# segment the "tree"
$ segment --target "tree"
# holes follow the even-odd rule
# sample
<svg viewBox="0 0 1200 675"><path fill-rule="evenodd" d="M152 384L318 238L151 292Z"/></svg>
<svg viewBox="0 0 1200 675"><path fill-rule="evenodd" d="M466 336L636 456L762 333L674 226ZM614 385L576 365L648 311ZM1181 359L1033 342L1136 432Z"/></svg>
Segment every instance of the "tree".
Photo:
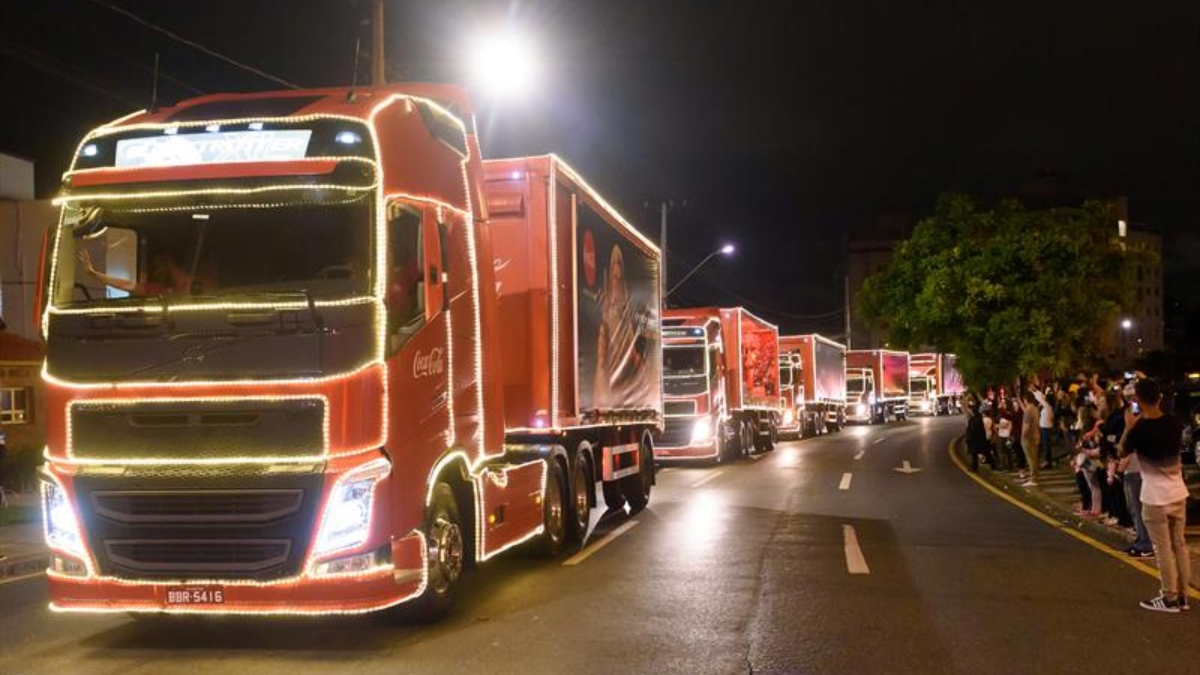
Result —
<svg viewBox="0 0 1200 675"><path fill-rule="evenodd" d="M909 240L898 245L890 265L867 279L856 301L865 320L888 331L890 345L909 349L929 345L958 355L958 365L969 385L978 388L1047 372L1060 374L1102 360L1122 308L1132 306L1135 253L1126 251L1117 234L1117 217L1106 203L1088 202L1081 207L1028 210L1010 199L988 210L968 196L953 194L941 196L932 216L919 222Z"/></svg>

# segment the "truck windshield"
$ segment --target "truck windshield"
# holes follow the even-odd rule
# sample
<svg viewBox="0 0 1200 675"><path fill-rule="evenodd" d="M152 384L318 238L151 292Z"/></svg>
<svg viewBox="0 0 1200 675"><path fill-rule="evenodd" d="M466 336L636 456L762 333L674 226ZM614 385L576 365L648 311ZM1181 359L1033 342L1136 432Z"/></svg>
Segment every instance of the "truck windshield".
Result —
<svg viewBox="0 0 1200 675"><path fill-rule="evenodd" d="M915 378L910 380L910 394L918 394L926 392L929 388L929 381L924 378Z"/></svg>
<svg viewBox="0 0 1200 675"><path fill-rule="evenodd" d="M204 298L303 292L317 299L341 299L365 294L370 290L371 230L374 221L371 192L363 190L323 197L308 193L288 199L275 192L270 200L257 201L242 195L234 201L214 199L211 194L150 199L126 199L71 203L65 206L53 282L55 305L75 306L141 304L152 298L161 301L200 296Z"/></svg>
<svg viewBox="0 0 1200 675"><path fill-rule="evenodd" d="M701 345L692 347L668 347L663 349L664 369L664 393L671 395L692 395L705 392L707 385L707 374L705 368L705 350Z"/></svg>
<svg viewBox="0 0 1200 675"><path fill-rule="evenodd" d="M846 389L848 394L855 396L862 394L865 390L865 379L861 376L849 376L848 374L846 381Z"/></svg>
<svg viewBox="0 0 1200 675"><path fill-rule="evenodd" d="M780 387L788 387L792 385L792 377L793 371L790 363L781 364L780 371Z"/></svg>

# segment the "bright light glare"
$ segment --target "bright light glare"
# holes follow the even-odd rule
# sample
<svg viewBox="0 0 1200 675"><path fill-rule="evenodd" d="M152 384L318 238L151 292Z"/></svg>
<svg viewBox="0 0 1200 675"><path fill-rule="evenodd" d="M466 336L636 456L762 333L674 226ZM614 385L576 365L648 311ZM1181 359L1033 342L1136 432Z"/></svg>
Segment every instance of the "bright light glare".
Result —
<svg viewBox="0 0 1200 675"><path fill-rule="evenodd" d="M1122 328L1127 330L1131 328L1133 324L1130 319L1124 319L1121 323Z"/></svg>
<svg viewBox="0 0 1200 675"><path fill-rule="evenodd" d="M735 247L731 244L725 244L720 250L721 253L725 255L730 255L734 253Z"/></svg>
<svg viewBox="0 0 1200 675"><path fill-rule="evenodd" d="M492 94L508 97L524 95L530 92L537 80L537 60L534 51L529 43L521 37L513 34L506 34L482 39L476 42L471 60L472 80Z"/></svg>

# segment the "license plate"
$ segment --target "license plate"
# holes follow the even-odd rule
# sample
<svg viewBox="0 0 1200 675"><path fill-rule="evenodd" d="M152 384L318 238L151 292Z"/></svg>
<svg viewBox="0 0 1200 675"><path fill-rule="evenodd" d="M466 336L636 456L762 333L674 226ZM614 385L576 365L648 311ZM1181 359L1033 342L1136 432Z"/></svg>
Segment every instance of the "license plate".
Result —
<svg viewBox="0 0 1200 675"><path fill-rule="evenodd" d="M166 593L166 605L171 606L218 605L224 604L224 586L210 585L204 586L190 586L168 587Z"/></svg>

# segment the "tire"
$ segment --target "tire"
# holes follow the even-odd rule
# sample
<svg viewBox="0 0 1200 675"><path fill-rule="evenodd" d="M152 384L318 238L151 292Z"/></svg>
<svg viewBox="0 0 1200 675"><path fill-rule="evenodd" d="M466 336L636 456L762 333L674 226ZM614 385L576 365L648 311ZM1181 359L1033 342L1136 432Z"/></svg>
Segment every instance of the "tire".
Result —
<svg viewBox="0 0 1200 675"><path fill-rule="evenodd" d="M592 492L594 488L594 474L586 451L581 450L576 454L570 486L571 502L568 536L570 542L582 543L585 539L590 525L591 502Z"/></svg>
<svg viewBox="0 0 1200 675"><path fill-rule="evenodd" d="M553 557L560 552L567 538L568 530L567 515L568 509L567 498L568 492L565 472L561 463L551 459L547 469L546 486L542 501L543 521L543 533L538 537L535 549L537 553L545 557Z"/></svg>
<svg viewBox="0 0 1200 675"><path fill-rule="evenodd" d="M639 444L639 458L640 464L638 473L626 477L621 480L622 491L630 508L632 513L637 513L648 505L654 478L653 447L646 434L644 434Z"/></svg>
<svg viewBox="0 0 1200 675"><path fill-rule="evenodd" d="M413 605L420 619L427 621L437 620L446 616L453 608L455 591L465 566L466 541L455 495L450 485L444 482L440 482L435 485L423 528L426 542L427 564L427 581L425 590Z"/></svg>

